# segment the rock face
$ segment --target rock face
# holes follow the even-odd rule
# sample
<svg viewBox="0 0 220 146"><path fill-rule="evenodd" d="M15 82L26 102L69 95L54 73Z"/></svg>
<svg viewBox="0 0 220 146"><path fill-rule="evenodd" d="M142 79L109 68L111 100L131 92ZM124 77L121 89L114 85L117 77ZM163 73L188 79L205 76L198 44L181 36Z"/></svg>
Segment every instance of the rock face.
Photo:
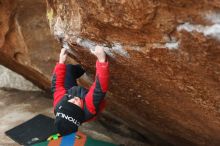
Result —
<svg viewBox="0 0 220 146"><path fill-rule="evenodd" d="M48 5L47 14L51 29L60 40L69 43L73 49L72 57L83 64L89 71L94 72L93 64L95 58L88 52L97 44L104 46L109 58L111 65L111 78L109 100L109 110L126 121L129 125L143 134L153 141L166 140L169 144L180 145L220 145L220 100L220 44L219 40L220 20L220 2L216 0L209 1L205 0L198 1L194 0L190 1L182 0L178 1L168 0L162 0L158 1L150 0L137 0L133 1L123 0L119 1L113 0L88 0L84 1L74 0L47 0ZM156 136L148 136L152 133Z"/></svg>
<svg viewBox="0 0 220 146"><path fill-rule="evenodd" d="M42 0L42 1L35 0L31 1L27 0L0 0L0 56L0 63L9 68L17 72L37 85L43 89L49 90L50 84L50 76L54 65L56 61L58 49L58 45L53 36L51 35L48 23L46 17L46 2Z"/></svg>
<svg viewBox="0 0 220 146"><path fill-rule="evenodd" d="M48 26L60 42L69 44L71 48L71 57L82 64L94 76L95 57L89 52L97 44L102 45L109 56L111 78L108 96L108 110L125 121L129 126L143 134L150 142L160 145L204 145L215 146L220 145L220 57L220 0L203 0L199 1L193 0L189 1L185 0L137 0L133 1L123 0L119 1L113 0L47 0L47 13L48 25L44 16L46 4L44 1L31 0L0 0L0 63L21 74L45 90L49 88L49 74L56 61L58 45L54 41L49 34Z"/></svg>

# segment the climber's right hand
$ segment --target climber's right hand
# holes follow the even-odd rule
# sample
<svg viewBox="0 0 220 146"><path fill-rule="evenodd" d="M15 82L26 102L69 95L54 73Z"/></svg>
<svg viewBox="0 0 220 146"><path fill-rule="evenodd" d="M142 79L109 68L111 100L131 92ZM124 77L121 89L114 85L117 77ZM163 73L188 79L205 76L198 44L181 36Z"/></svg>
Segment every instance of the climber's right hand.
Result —
<svg viewBox="0 0 220 146"><path fill-rule="evenodd" d="M66 60L67 56L67 49L63 48L62 47L59 58L59 63L64 64Z"/></svg>
<svg viewBox="0 0 220 146"><path fill-rule="evenodd" d="M91 50L91 51L97 58L99 62L105 62L106 60L106 55L104 51L104 48L101 46L97 45L94 50Z"/></svg>

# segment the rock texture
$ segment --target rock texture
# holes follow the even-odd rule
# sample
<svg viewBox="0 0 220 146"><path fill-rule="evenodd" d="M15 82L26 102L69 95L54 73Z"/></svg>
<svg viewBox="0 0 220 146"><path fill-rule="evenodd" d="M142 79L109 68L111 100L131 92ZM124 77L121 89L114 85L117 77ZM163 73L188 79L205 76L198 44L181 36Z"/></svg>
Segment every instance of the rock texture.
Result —
<svg viewBox="0 0 220 146"><path fill-rule="evenodd" d="M94 67L95 57L89 52L97 44L102 45L109 56L111 77L108 98L108 111L123 119L124 123L143 134L148 141L156 145L204 145L215 146L220 145L220 70L220 4L219 0L188 0L137 0L133 1L125 0L118 1L114 0L47 0L47 13L45 1L33 0L0 0L0 63L23 75L43 89L49 90L49 75L56 61L58 46L50 36L48 26L61 43L67 43L71 46L70 56L85 67L90 75L94 75L95 71ZM47 25L46 16L48 20Z"/></svg>
<svg viewBox="0 0 220 146"><path fill-rule="evenodd" d="M35 0L31 1L27 0L0 0L0 56L0 63L22 75L36 84L43 89L49 90L50 82L50 76L58 54L57 54L59 46L58 44L51 35L46 17L46 2L42 0L43 1Z"/></svg>
<svg viewBox="0 0 220 146"><path fill-rule="evenodd" d="M198 1L194 0L190 1L182 0L178 1L168 0L137 0L133 1L123 0L119 1L113 0L88 0L84 1L74 0L47 0L48 6L47 16L49 21L50 27L56 37L62 41L69 43L72 48L72 57L83 64L89 71L94 73L94 58L89 51L97 44L104 46L107 53L108 53L111 66L111 78L109 100L109 110L126 121L126 123L140 132L156 143L165 140L167 144L180 145L220 145L220 137L218 133L220 132L220 77L220 44L219 40L220 16L220 3L216 0L209 1L205 0Z"/></svg>

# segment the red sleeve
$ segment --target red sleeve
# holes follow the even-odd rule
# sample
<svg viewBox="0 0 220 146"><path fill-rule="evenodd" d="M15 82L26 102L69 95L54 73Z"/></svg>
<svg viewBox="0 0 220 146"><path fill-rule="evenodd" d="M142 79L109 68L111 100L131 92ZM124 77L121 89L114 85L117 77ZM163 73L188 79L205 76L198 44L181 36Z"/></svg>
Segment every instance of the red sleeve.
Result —
<svg viewBox="0 0 220 146"><path fill-rule="evenodd" d="M88 93L87 94L85 98L86 106L90 113L95 114L98 112L100 103L102 102L104 98L108 88L109 74L109 63L107 62L102 63L97 61L96 64L96 75L95 80L93 84L90 88Z"/></svg>
<svg viewBox="0 0 220 146"><path fill-rule="evenodd" d="M66 65L64 64L57 63L54 69L52 79L51 89L53 96L54 101L53 104L54 108L58 102L59 102L66 92L65 88L64 87L64 83L66 71Z"/></svg>

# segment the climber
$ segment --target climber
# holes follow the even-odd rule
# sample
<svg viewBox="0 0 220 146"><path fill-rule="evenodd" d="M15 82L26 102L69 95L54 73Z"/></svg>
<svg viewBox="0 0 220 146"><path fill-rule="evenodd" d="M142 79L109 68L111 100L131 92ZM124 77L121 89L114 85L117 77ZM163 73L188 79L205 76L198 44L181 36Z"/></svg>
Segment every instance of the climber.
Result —
<svg viewBox="0 0 220 146"><path fill-rule="evenodd" d="M51 90L53 95L53 99L54 99L53 103L55 118L55 125L59 133L63 136L77 131L79 126L83 123L89 121L94 120L98 113L99 113L103 110L105 106L105 102L104 98L107 91L108 86L109 72L109 64L106 58L106 54L101 46L96 46L92 53L97 57L96 66L96 75L95 80L89 90L83 87L77 85L76 79L83 75L85 71L80 65L76 65L66 64L65 63L67 56L67 49L63 48L60 53L59 61L56 65L53 72Z"/></svg>

